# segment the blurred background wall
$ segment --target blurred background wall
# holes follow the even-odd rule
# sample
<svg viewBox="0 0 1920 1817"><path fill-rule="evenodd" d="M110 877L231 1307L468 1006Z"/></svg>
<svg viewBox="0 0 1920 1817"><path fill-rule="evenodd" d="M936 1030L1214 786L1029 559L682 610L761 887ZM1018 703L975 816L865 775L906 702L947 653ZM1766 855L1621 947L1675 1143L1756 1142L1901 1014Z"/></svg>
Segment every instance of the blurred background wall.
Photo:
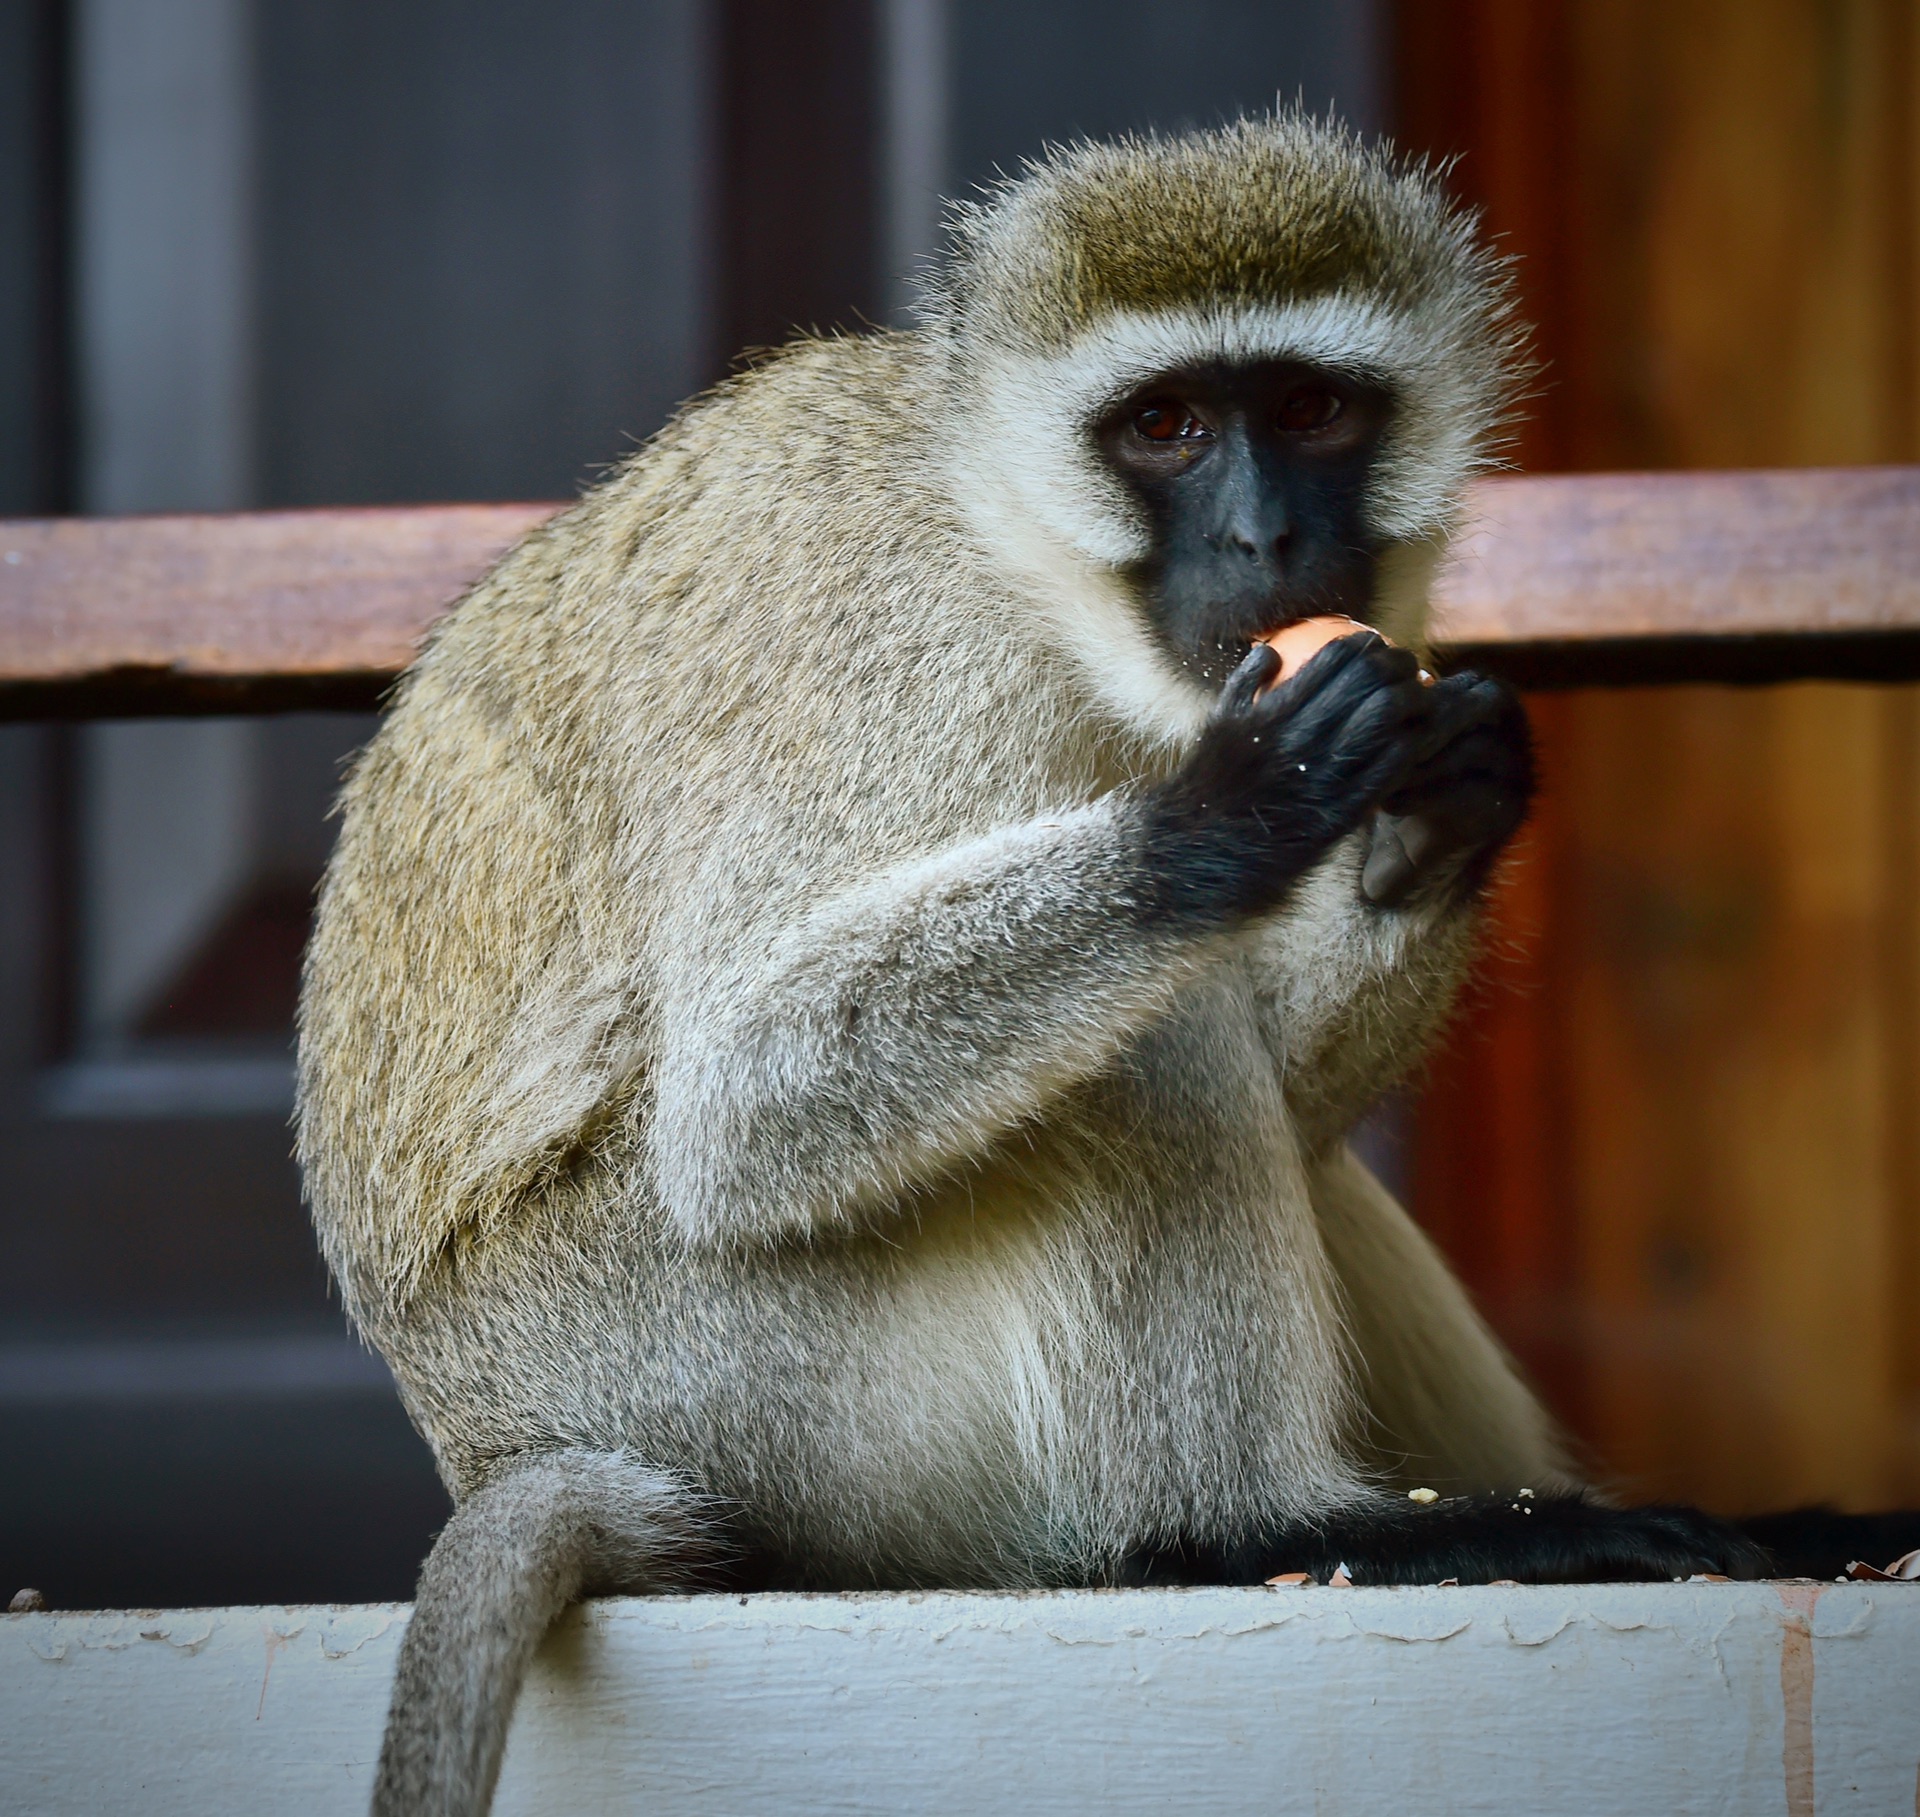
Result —
<svg viewBox="0 0 1920 1817"><path fill-rule="evenodd" d="M659 425L675 401L791 327L894 320L937 233L937 202L1066 134L1201 123L1294 95L1443 155L1521 264L1547 367L1521 458L1539 468L1914 459L1915 70L1911 0L1347 0L629 0L388 0L0 0L0 514L567 495ZM1603 1471L1627 1485L1736 1509L1825 1495L1857 1506L1917 1495L1920 895L1920 726L1907 690L1814 687L1541 698L1546 802L1500 903L1497 956L1423 1096L1384 1115L1374 1144ZM382 1372L346 1335L311 1249L285 1130L294 975L339 766L370 722L294 715L280 720L0 728L0 1423L0 1589L34 1582L58 1605L402 1595L446 1502Z"/></svg>

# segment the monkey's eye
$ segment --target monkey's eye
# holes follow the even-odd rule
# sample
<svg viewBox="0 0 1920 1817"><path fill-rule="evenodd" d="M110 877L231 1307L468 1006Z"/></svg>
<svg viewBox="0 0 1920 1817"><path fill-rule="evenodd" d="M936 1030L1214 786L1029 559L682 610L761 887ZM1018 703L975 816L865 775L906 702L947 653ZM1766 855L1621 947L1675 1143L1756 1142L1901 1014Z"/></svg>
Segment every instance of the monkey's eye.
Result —
<svg viewBox="0 0 1920 1817"><path fill-rule="evenodd" d="M1212 434L1208 427L1177 401L1165 400L1150 402L1135 409L1132 415L1132 423L1136 432L1147 440L1162 444L1203 439Z"/></svg>
<svg viewBox="0 0 1920 1817"><path fill-rule="evenodd" d="M1305 433L1326 427L1340 416L1344 407L1343 399L1332 388L1322 385L1302 385L1294 388L1283 398L1276 413L1276 425L1282 432Z"/></svg>

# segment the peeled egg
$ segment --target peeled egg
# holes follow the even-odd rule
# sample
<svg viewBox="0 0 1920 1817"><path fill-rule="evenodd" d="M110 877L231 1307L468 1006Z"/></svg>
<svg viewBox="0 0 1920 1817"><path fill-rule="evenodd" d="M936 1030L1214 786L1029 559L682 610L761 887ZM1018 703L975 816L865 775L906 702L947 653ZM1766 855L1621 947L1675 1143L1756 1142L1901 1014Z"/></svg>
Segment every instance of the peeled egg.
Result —
<svg viewBox="0 0 1920 1817"><path fill-rule="evenodd" d="M1260 639L1274 649L1281 659L1281 667L1269 685L1276 686L1295 675L1328 644L1346 637L1372 631L1372 627L1347 617L1328 615L1300 620ZM1431 687L1434 680L1432 674L1422 668L1420 680Z"/></svg>

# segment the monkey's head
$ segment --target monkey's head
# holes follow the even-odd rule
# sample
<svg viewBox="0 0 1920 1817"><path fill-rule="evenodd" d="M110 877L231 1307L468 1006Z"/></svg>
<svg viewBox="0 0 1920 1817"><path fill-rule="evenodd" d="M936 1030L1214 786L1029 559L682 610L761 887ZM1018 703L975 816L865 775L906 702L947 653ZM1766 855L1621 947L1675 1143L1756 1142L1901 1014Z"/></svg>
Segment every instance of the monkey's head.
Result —
<svg viewBox="0 0 1920 1817"><path fill-rule="evenodd" d="M954 216L954 261L929 296L929 324L945 343L966 425L953 436L962 498L995 551L1012 560L1111 699L1143 730L1169 737L1190 729L1256 637L1304 617L1336 612L1367 621L1404 643L1422 639L1428 583L1470 476L1489 461L1523 361L1503 266L1476 242L1473 218L1445 200L1431 174L1295 111L1178 139L1135 139L1063 150Z"/></svg>

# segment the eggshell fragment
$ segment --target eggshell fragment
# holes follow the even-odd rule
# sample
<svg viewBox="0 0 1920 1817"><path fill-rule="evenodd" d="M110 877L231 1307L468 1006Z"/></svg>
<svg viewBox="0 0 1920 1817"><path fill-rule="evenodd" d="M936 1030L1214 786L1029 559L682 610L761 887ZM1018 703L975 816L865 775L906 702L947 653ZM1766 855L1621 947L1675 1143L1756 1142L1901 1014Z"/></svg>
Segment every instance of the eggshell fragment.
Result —
<svg viewBox="0 0 1920 1817"><path fill-rule="evenodd" d="M1310 1574L1302 1571L1295 1571L1277 1574L1264 1580L1265 1585L1272 1587L1296 1587L1308 1585L1313 1582Z"/></svg>

